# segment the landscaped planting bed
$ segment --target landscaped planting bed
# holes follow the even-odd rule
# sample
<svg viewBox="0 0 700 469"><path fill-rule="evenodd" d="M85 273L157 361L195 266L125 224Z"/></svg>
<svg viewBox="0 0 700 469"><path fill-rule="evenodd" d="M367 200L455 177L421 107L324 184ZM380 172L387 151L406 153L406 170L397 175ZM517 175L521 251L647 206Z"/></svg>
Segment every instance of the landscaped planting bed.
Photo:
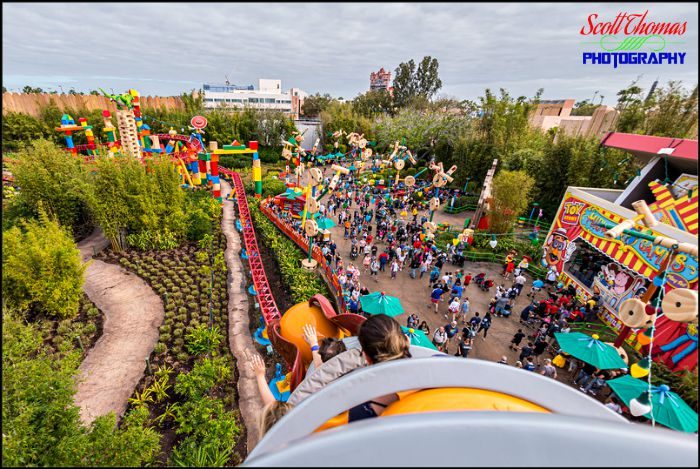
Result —
<svg viewBox="0 0 700 469"><path fill-rule="evenodd" d="M213 237L166 251L141 251L127 250L119 254L109 251L99 256L102 260L119 264L145 280L162 298L166 317L160 328L159 340L149 359L148 370L137 387L128 407L147 409L151 424L161 432L161 453L157 463L162 465L217 466L240 463L245 456L244 444L237 444L244 436L238 412L233 359L228 346L227 287L227 269L223 256L225 241L218 216L212 223ZM211 316L210 311L210 285L211 289Z"/></svg>
<svg viewBox="0 0 700 469"><path fill-rule="evenodd" d="M84 359L90 349L102 334L104 319L104 315L90 300L83 292L80 302L78 315L73 318L60 320L56 319L37 317L31 320L40 328L44 344L55 354L63 355L76 349L81 350L80 360Z"/></svg>

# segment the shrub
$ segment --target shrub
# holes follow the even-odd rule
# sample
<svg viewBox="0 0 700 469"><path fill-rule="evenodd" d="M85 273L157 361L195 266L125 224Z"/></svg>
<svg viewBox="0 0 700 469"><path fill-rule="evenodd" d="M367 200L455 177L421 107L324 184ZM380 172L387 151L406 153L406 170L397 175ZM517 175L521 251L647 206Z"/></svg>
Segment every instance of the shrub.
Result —
<svg viewBox="0 0 700 469"><path fill-rule="evenodd" d="M161 355L166 353L167 351L167 346L165 342L158 342L154 348L154 353L157 355Z"/></svg>
<svg viewBox="0 0 700 469"><path fill-rule="evenodd" d="M159 331L162 333L170 333L171 331L171 327L167 325L163 325L159 327Z"/></svg>
<svg viewBox="0 0 700 469"><path fill-rule="evenodd" d="M175 328L172 333L174 337L181 337L183 336L183 332L182 328Z"/></svg>
<svg viewBox="0 0 700 469"><path fill-rule="evenodd" d="M189 355L185 352L180 352L176 354L176 359L181 362L185 362L189 359Z"/></svg>
<svg viewBox="0 0 700 469"><path fill-rule="evenodd" d="M191 354L196 355L205 354L217 348L219 344L223 339L218 327L213 327L210 331L207 325L203 324L199 324L192 332L186 336L187 344L187 349Z"/></svg>
<svg viewBox="0 0 700 469"><path fill-rule="evenodd" d="M2 254L3 273L2 277L3 297L8 306L24 311L34 308L50 317L61 318L75 317L78 313L82 292L83 277L86 267L82 263L80 253L70 235L45 213L41 212L39 221L24 221L21 228L13 227L3 233Z"/></svg>
<svg viewBox="0 0 700 469"><path fill-rule="evenodd" d="M166 343L170 341L171 337L172 336L168 333L161 333L159 339L160 342L164 342Z"/></svg>

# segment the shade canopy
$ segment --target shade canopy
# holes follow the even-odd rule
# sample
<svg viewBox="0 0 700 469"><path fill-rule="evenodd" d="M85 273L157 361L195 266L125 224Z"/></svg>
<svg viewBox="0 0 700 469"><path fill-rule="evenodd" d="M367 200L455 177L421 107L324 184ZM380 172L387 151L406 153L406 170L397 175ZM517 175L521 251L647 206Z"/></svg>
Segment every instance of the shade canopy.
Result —
<svg viewBox="0 0 700 469"><path fill-rule="evenodd" d="M620 356L617 350L612 346L600 341L597 335L590 336L579 332L572 332L570 333L555 333L555 337L560 347L563 351L576 358L592 365L601 370L625 368L628 366Z"/></svg>
<svg viewBox="0 0 700 469"><path fill-rule="evenodd" d="M320 230L328 230L336 226L336 223L331 219L326 217L322 217L317 219L316 220L317 225Z"/></svg>
<svg viewBox="0 0 700 469"><path fill-rule="evenodd" d="M360 296L360 301L363 311L369 314L384 314L391 317L397 316L404 313L404 309L398 298L387 295L383 292L374 292L367 295Z"/></svg>
<svg viewBox="0 0 700 469"><path fill-rule="evenodd" d="M409 337L411 345L414 345L432 349L437 350L437 348L422 330L400 326L405 335Z"/></svg>
<svg viewBox="0 0 700 469"><path fill-rule="evenodd" d="M651 399L652 411L644 415L651 420L653 414L654 420L660 424L678 431L693 433L698 431L698 414L676 393L670 390L669 386L663 385L651 387ZM639 397L644 391L648 390L648 382L625 375L606 382L616 395L628 406L632 400Z"/></svg>

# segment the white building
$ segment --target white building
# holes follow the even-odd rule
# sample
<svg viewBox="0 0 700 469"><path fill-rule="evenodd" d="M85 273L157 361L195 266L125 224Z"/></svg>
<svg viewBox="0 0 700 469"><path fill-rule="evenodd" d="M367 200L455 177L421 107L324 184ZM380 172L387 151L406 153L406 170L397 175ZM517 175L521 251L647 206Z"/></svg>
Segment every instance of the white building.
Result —
<svg viewBox="0 0 700 469"><path fill-rule="evenodd" d="M259 85L257 91L252 85L246 86L203 84L205 108L221 108L242 109L246 107L262 109L278 110L298 117L304 99L308 94L297 88L293 88L287 92L282 92L281 85L281 80L271 79L259 79Z"/></svg>

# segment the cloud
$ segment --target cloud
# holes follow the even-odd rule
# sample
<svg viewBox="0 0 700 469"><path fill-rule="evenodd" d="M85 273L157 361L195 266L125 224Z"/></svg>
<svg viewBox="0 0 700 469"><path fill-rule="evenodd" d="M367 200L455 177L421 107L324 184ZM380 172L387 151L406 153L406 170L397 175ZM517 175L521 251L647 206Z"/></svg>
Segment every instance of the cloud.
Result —
<svg viewBox="0 0 700 469"><path fill-rule="evenodd" d="M298 87L310 92L328 92L335 96L352 97L368 89L369 73L383 67L392 71L402 62L430 55L439 59L442 93L473 100L487 88L506 87L510 94L531 96L539 88L544 88L544 97L586 99L597 89L611 105L617 91L643 73L640 84L647 88L657 76L663 82L677 78L692 86L697 83L698 4L604 4L490 3L486 4L284 3L129 3L7 4L3 5L3 82L7 88L33 86L72 87L86 91L102 86L107 89L138 88L143 95L175 95L210 82L223 82L226 76L236 84L257 84L258 78L280 78L285 88ZM621 11L640 12L649 9L648 21L687 21L687 32L682 39L687 61L684 65L631 66L616 68L581 64L584 47L579 31L590 13L598 13L601 20L610 21Z"/></svg>

